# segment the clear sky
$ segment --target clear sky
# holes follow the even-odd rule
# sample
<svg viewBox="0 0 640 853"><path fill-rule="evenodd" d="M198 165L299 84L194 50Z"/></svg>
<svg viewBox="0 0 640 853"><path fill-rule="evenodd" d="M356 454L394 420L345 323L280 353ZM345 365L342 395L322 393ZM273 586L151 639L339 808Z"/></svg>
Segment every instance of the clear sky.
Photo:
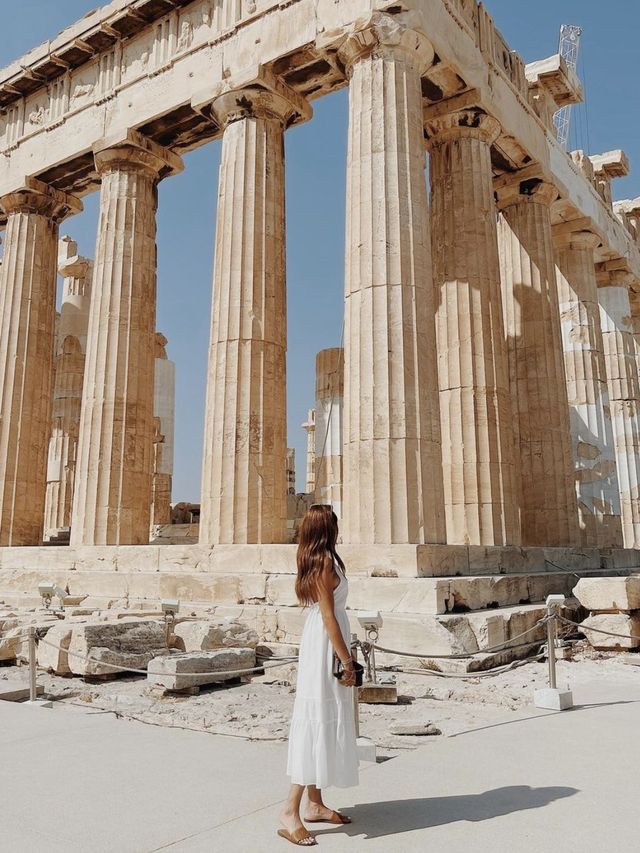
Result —
<svg viewBox="0 0 640 853"><path fill-rule="evenodd" d="M339 345L342 319L345 166L346 158L347 102L345 91L314 103L314 121L287 132L288 298L288 444L296 448L299 489L304 485L306 436L300 427L314 398L315 353L322 348ZM158 226L158 327L169 339L168 352L177 365L176 451L173 500L199 501L204 399L211 293L211 277L220 143L215 141L186 156L184 174L160 183ZM640 170L640 100L638 94L637 45L640 38L640 5L626 0L537 0L486 0L486 5L509 43L529 62L556 53L560 23L578 23L584 29L579 70L586 87L587 104L575 111L570 145L596 153L622 147ZM97 6L96 0L0 0L0 67L7 64ZM81 254L94 256L98 195L84 198L85 213L66 222L62 229L79 242ZM634 175L614 184L615 198L640 196L640 183Z"/></svg>

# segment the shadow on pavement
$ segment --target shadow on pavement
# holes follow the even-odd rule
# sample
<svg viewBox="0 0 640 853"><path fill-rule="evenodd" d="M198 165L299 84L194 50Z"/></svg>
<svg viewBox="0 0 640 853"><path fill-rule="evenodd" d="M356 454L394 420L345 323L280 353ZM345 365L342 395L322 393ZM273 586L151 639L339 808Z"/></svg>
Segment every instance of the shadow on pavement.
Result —
<svg viewBox="0 0 640 853"><path fill-rule="evenodd" d="M508 786L487 791L481 794L426 798L419 798L356 804L343 810L353 818L353 824L313 832L318 835L341 832L349 836L362 836L371 839L463 821L477 822L524 810L544 807L557 800L573 796L579 790L571 787L550 787L532 788L528 786Z"/></svg>

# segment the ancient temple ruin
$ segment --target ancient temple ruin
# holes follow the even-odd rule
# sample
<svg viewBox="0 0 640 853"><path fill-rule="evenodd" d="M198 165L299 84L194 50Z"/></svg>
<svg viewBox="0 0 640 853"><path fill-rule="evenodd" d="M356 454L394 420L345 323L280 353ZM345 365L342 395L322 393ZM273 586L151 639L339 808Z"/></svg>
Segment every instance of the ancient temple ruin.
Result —
<svg viewBox="0 0 640 853"><path fill-rule="evenodd" d="M566 154L555 138L554 111L582 99L581 82L558 55L526 66L475 0L114 0L0 72L0 225L4 248L0 282L0 589L24 593L37 575L54 574L61 582L148 598L171 594L243 609L258 621L274 617L281 637L298 630L290 592L295 550L286 544L287 495L284 137L290 126L312 120L312 101L345 86L349 92L343 389L322 390L342 398L340 453L332 441L324 472L339 462L343 554L354 577L354 607L379 605L399 632L446 631L441 617L456 607L537 602L571 572L634 567L640 540L640 443L639 382L640 200L612 203L611 182L629 170L624 152ZM164 429L154 419L157 183L183 169L180 153L222 139L198 546L149 546L151 511L166 488L152 477ZM50 418L59 398L54 385L55 283L59 224L80 211L84 194L100 191L100 217L91 284L80 260L64 274L91 289L86 344L55 351L78 379L84 361L69 547L40 549L43 531L57 525L48 514L61 448L49 449ZM496 593L496 577L516 578L504 594ZM322 490L317 463L306 479ZM468 576L482 578L470 602ZM503 612L500 630L508 636L513 627ZM424 177L428 156L430 199Z"/></svg>

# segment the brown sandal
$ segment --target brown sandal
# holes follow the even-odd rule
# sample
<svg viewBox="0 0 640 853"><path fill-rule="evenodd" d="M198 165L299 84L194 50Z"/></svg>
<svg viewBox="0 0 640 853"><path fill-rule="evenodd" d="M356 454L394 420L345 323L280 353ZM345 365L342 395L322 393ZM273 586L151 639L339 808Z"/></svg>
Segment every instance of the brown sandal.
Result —
<svg viewBox="0 0 640 853"><path fill-rule="evenodd" d="M317 846L317 841L304 827L296 830L292 833L290 833L285 829L278 829L277 832L278 836L284 838L295 845L306 847ZM313 843L308 844L302 843L308 839L312 839Z"/></svg>
<svg viewBox="0 0 640 853"><path fill-rule="evenodd" d="M352 819L351 818L336 811L332 810L330 818L311 819L305 818L306 823L329 823L339 825L344 825L352 823Z"/></svg>

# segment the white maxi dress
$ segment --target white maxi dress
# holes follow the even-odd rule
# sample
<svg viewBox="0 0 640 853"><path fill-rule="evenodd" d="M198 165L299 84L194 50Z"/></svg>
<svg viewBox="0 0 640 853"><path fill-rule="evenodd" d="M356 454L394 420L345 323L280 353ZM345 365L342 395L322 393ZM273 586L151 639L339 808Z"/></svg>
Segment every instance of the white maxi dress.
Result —
<svg viewBox="0 0 640 853"><path fill-rule="evenodd" d="M318 603L311 607L305 623L300 644L298 674L294 707L289 736L287 772L293 784L312 785L321 788L333 786L346 788L358 785L358 761L355 726L353 689L342 686L333 674L333 648L325 628ZM345 608L348 591L348 581L337 563L333 563L340 580L334 591L334 611L345 642L350 648L350 628Z"/></svg>

